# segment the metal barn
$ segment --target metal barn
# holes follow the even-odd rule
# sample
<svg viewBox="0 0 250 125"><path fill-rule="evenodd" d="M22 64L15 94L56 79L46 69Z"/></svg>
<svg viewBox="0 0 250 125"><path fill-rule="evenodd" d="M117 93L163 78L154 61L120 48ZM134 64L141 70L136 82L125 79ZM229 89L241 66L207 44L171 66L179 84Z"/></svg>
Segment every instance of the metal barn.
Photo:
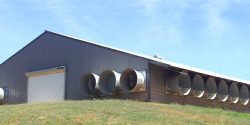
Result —
<svg viewBox="0 0 250 125"><path fill-rule="evenodd" d="M78 100L96 98L108 98L133 99L143 101L150 101L168 103L172 103L189 104L203 106L219 107L239 111L250 111L249 94L250 82L195 68L178 64L154 57L149 57L98 44L82 40L48 31L46 31L39 36L26 46L8 59L0 65L0 100L2 104L10 104L31 103L66 100Z"/></svg>

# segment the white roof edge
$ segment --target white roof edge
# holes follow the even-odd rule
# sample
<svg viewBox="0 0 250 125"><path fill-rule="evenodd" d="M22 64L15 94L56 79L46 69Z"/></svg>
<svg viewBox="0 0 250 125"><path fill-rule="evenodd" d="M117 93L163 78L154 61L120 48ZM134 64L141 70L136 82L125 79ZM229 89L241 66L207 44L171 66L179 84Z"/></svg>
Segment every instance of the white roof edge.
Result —
<svg viewBox="0 0 250 125"><path fill-rule="evenodd" d="M237 78L229 76L224 75L217 73L209 71L204 70L197 68L185 65L179 64L165 60L158 60L158 61L171 66L187 70L192 71L199 73L204 74L215 77L221 78L227 80L233 81L235 82L244 83L250 85L250 81L244 80Z"/></svg>
<svg viewBox="0 0 250 125"><path fill-rule="evenodd" d="M117 48L104 45L88 40L85 40L80 38L69 36L70 35L58 34L64 36L74 39L75 39L99 46L107 48L118 51L133 55L144 58L150 60L162 63L174 67L191 71L199 73L204 74L215 77L221 78L227 80L228 80L245 84L250 85L250 81L244 80L237 78L236 78L229 76L224 75L217 73L213 73L215 72L208 71L193 67L186 65L180 64L163 59L159 59L152 57L136 53L120 49ZM51 32L57 34L59 33ZM47 31L50 32L52 31Z"/></svg>

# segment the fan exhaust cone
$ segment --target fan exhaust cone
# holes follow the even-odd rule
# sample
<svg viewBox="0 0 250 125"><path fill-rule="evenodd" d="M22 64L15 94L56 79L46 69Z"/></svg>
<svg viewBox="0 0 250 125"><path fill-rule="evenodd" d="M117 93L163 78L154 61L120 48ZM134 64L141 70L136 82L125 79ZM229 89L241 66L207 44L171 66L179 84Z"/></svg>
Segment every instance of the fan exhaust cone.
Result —
<svg viewBox="0 0 250 125"><path fill-rule="evenodd" d="M143 74L133 69L127 68L129 69L124 70L121 75L120 80L121 85L124 90L128 92L138 92L145 91L145 80Z"/></svg>
<svg viewBox="0 0 250 125"><path fill-rule="evenodd" d="M98 84L101 92L104 94L113 94L117 93L121 91L120 80L119 82L120 78L120 74L112 70L106 70L102 72L100 76Z"/></svg>
<svg viewBox="0 0 250 125"><path fill-rule="evenodd" d="M232 103L237 103L239 99L239 89L237 83L233 82L234 83L231 83L229 90L229 101Z"/></svg>
<svg viewBox="0 0 250 125"><path fill-rule="evenodd" d="M86 96L93 95L97 94L99 90L99 88L98 84L97 84L99 80L99 76L93 73L87 73L89 74L85 74L82 78L81 85L83 91Z"/></svg>
<svg viewBox="0 0 250 125"><path fill-rule="evenodd" d="M171 94L184 95L188 95L190 93L191 89L191 80L188 74L179 73L181 74L177 74L170 76L170 77L167 81L166 85L167 93Z"/></svg>
<svg viewBox="0 0 250 125"><path fill-rule="evenodd" d="M192 80L192 87L191 91L193 96L199 98L201 98L204 94L205 88L204 81L201 75L195 75L193 79Z"/></svg>
<svg viewBox="0 0 250 125"><path fill-rule="evenodd" d="M216 98L217 94L217 85L215 79L211 77L210 77L206 80L205 89L205 94L204 95L206 99L208 99L212 100Z"/></svg>
<svg viewBox="0 0 250 125"><path fill-rule="evenodd" d="M249 101L249 90L247 86L246 85L242 85L240 89L240 94L239 99L241 104L243 105L247 105Z"/></svg>
<svg viewBox="0 0 250 125"><path fill-rule="evenodd" d="M4 98L4 91L1 87L0 89L0 100L3 100Z"/></svg>
<svg viewBox="0 0 250 125"><path fill-rule="evenodd" d="M222 79L219 83L218 88L218 95L217 96L219 100L223 102L227 101L228 97L229 97L228 94L229 91L227 83L223 80Z"/></svg>

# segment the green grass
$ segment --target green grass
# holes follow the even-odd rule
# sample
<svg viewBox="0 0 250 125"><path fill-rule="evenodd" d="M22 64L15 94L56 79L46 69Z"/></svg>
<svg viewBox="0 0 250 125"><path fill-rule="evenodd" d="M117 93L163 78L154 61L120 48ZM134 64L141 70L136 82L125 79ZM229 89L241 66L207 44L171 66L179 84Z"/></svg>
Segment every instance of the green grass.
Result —
<svg viewBox="0 0 250 125"><path fill-rule="evenodd" d="M85 101L70 101L50 103L36 104L30 104L12 105L0 106L0 125L8 124L15 125L21 124L26 125L58 125L68 125L75 124L79 125L83 124L90 125L105 125L118 124L116 125L129 124L133 125L142 124L155 125L160 124L164 125L169 124L187 124L204 125L208 124L229 125L250 125L250 114L246 113L241 113L219 109L205 108L186 105L186 106L175 104L164 104L141 102L134 101L116 100L87 100Z"/></svg>

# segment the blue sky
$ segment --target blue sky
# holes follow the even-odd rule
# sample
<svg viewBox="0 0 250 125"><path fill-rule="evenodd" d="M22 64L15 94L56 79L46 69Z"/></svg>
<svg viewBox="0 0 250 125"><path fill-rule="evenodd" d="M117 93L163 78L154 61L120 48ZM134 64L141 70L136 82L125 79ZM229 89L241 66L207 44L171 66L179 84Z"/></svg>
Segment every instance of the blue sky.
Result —
<svg viewBox="0 0 250 125"><path fill-rule="evenodd" d="M28 0L0 0L0 64L46 30L52 31L96 42L102 44L146 55L151 56L156 54L163 57L168 60L223 74L240 78L250 80L250 1L246 0L73 0L48 0L44 1Z"/></svg>

